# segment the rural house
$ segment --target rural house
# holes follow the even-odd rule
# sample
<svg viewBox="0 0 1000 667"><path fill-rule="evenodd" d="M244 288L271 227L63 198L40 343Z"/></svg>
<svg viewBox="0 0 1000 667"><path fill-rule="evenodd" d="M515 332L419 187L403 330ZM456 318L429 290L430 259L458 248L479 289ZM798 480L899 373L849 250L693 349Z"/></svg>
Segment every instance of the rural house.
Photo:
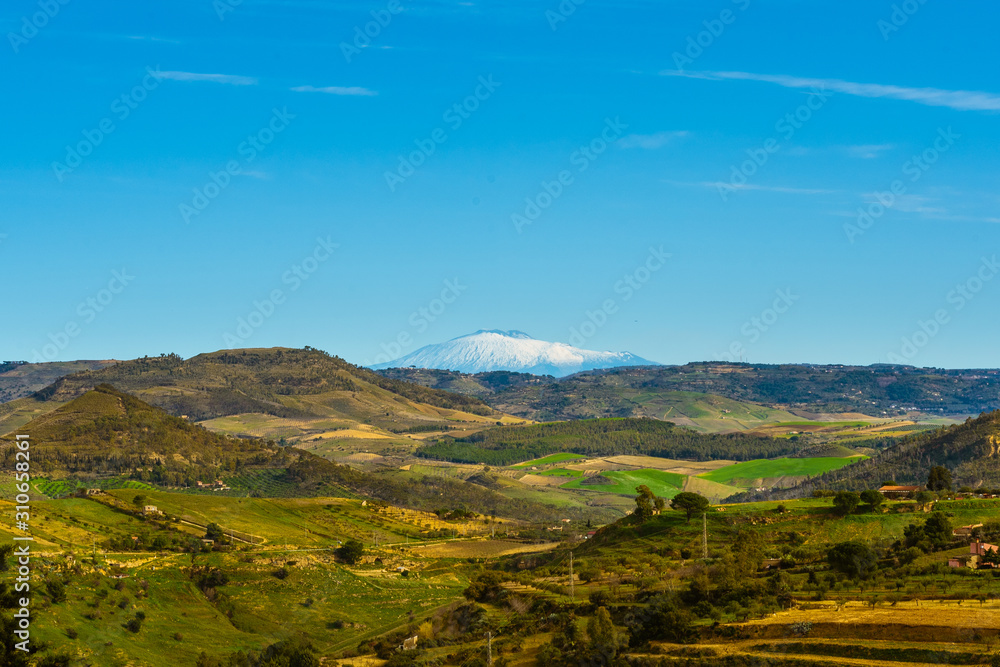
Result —
<svg viewBox="0 0 1000 667"><path fill-rule="evenodd" d="M997 552L1000 548L996 545L979 542L972 542L970 545L970 553L949 559L948 566L952 568L958 568L965 567L975 569L980 566L981 557L988 551Z"/></svg>
<svg viewBox="0 0 1000 667"><path fill-rule="evenodd" d="M953 535L963 537L971 537L974 530L983 526L983 523L971 524L973 525L962 526L958 527L953 530Z"/></svg>

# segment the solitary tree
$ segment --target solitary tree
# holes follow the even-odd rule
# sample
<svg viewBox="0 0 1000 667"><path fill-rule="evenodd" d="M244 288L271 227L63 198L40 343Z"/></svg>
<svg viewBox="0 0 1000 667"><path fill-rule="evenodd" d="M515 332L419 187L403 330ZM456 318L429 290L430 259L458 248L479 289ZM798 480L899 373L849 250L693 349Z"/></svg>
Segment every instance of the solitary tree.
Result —
<svg viewBox="0 0 1000 667"><path fill-rule="evenodd" d="M870 506L872 512L875 512L878 507L885 502L885 496L877 490L869 489L862 492L860 496L861 501Z"/></svg>
<svg viewBox="0 0 1000 667"><path fill-rule="evenodd" d="M364 546L359 540L349 539L344 542L344 544L335 551L339 557L347 563L353 565L357 563L362 557L364 550Z"/></svg>
<svg viewBox="0 0 1000 667"><path fill-rule="evenodd" d="M860 502L861 499L858 493L850 491L839 491L835 496L833 500L833 505L838 513L845 516L853 512Z"/></svg>
<svg viewBox="0 0 1000 667"><path fill-rule="evenodd" d="M709 508L709 503L707 499L700 495L692 492L683 492L676 495L671 502L671 506L673 509L685 512L687 519L688 524L693 515L704 513Z"/></svg>
<svg viewBox="0 0 1000 667"><path fill-rule="evenodd" d="M927 489L935 492L946 491L950 491L952 487L952 477L950 472L945 466L934 466L929 472L927 484Z"/></svg>
<svg viewBox="0 0 1000 667"><path fill-rule="evenodd" d="M133 505L139 508L144 507L146 500L145 496L141 494L138 494L133 497Z"/></svg>
<svg viewBox="0 0 1000 667"><path fill-rule="evenodd" d="M205 539L209 539L218 542L224 541L225 536L222 528L216 523L209 523L206 527Z"/></svg>

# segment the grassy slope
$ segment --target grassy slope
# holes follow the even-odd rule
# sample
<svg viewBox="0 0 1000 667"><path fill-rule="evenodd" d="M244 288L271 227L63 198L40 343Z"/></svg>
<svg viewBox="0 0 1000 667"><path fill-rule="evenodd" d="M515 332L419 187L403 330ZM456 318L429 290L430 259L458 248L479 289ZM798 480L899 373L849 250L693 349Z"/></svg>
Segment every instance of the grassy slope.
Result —
<svg viewBox="0 0 1000 667"><path fill-rule="evenodd" d="M737 486L750 487L755 480L769 479L788 476L813 476L857 462L861 457L840 458L836 457L818 457L814 458L784 458L743 462L699 475L710 481Z"/></svg>
<svg viewBox="0 0 1000 667"><path fill-rule="evenodd" d="M592 491L630 496L636 496L636 486L647 485L658 497L671 498L682 490L686 476L659 470L644 469L630 471L613 471L602 473L602 476L612 480L615 484L607 485L583 485L579 479L564 484L560 488Z"/></svg>

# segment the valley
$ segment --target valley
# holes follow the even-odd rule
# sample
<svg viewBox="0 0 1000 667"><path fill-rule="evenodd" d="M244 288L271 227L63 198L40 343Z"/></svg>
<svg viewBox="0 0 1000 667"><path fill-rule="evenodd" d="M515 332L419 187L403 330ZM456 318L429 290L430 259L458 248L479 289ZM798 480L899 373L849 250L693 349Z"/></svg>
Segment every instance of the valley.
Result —
<svg viewBox="0 0 1000 667"><path fill-rule="evenodd" d="M901 665L936 660L986 665L999 635L987 619L1000 612L988 571L948 569L947 562L970 549L959 537L931 527L983 524L984 538L1000 539L992 484L1000 488L1000 412L962 421L914 412L894 416L763 403L688 390L559 391L566 420L542 420L542 411L499 407L495 393L459 394L373 373L311 348L219 352L184 360L168 355L83 369L0 406L0 460L4 471L14 470L14 433L30 435L32 444L31 521L36 550L37 639L55 665L162 665L165 653L177 664L225 667L270 657L369 667L480 663L489 630L495 659L509 666L591 659L597 649L632 664L821 665L836 661ZM924 484L929 465L945 465L955 483L928 499L884 498L877 507L858 499L844 512L839 495L894 484ZM860 544L871 553L871 571L846 573L828 555L843 544ZM15 479L0 474L0 533L14 537ZM635 407L635 415L595 417L594 401L616 396ZM508 385L537 388L554 384L536 376L507 376ZM975 635L962 651L949 644L965 626ZM396 650L415 636L416 650ZM457 376L469 388L476 376Z"/></svg>

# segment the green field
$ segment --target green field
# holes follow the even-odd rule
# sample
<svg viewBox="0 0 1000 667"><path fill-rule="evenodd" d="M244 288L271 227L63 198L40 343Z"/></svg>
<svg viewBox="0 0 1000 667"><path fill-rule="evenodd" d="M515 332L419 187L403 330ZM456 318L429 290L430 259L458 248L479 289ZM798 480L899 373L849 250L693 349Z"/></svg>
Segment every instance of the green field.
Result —
<svg viewBox="0 0 1000 667"><path fill-rule="evenodd" d="M790 476L814 476L843 467L859 460L865 457L817 457L815 458L786 458L753 460L732 465L699 475L699 477L712 481L735 486L751 487L755 481Z"/></svg>
<svg viewBox="0 0 1000 667"><path fill-rule="evenodd" d="M580 479L564 484L560 488L573 489L632 496L636 496L636 487L646 484L658 497L671 498L682 490L685 479L685 475L650 469L642 469L631 471L611 471L602 473L602 476L613 481L613 484L599 485L582 485Z"/></svg>
<svg viewBox="0 0 1000 667"><path fill-rule="evenodd" d="M511 466L516 469L526 468L534 466L541 466L564 462L565 461L586 458L580 454L564 453L556 453L541 458Z"/></svg>

